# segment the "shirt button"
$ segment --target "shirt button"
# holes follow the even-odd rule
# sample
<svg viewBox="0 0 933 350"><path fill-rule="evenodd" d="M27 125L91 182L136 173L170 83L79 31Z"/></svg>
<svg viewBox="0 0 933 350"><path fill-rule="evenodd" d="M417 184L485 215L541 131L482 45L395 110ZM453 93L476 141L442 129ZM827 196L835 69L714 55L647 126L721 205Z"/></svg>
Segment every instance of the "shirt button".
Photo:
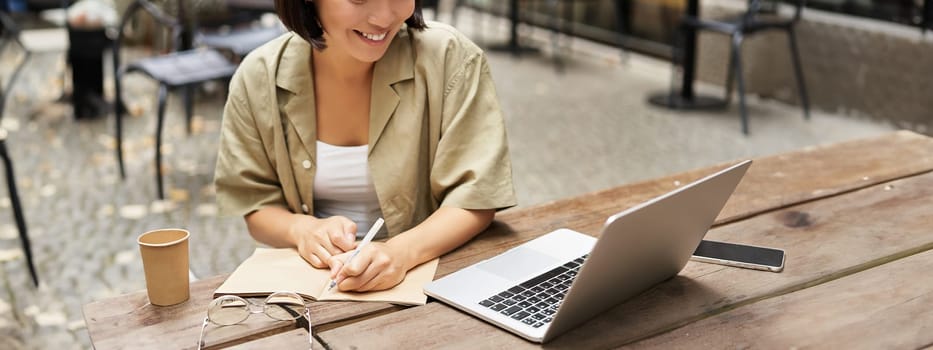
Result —
<svg viewBox="0 0 933 350"><path fill-rule="evenodd" d="M305 169L309 169L311 168L311 164L310 160L304 160L303 162L302 160L302 165Z"/></svg>
<svg viewBox="0 0 933 350"><path fill-rule="evenodd" d="M306 204L302 204L301 207L302 211L306 214L309 213L309 208Z"/></svg>

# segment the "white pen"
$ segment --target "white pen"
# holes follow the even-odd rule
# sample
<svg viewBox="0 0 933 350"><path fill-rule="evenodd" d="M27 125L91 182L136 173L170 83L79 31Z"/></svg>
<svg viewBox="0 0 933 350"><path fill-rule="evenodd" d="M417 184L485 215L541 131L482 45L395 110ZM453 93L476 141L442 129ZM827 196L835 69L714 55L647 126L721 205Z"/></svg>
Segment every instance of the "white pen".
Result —
<svg viewBox="0 0 933 350"><path fill-rule="evenodd" d="M344 262L342 268L350 263L350 262L362 249L365 245L369 244L378 231L380 230L384 222L383 218L379 218L373 225L353 252ZM331 290L337 284L336 279L332 279L329 286L327 290Z"/></svg>

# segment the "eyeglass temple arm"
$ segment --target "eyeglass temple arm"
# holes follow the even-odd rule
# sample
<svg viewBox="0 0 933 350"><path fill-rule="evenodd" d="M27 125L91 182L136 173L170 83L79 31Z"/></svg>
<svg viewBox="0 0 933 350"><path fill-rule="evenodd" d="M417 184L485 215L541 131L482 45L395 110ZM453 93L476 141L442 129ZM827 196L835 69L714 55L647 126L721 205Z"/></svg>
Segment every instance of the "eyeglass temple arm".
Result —
<svg viewBox="0 0 933 350"><path fill-rule="evenodd" d="M313 348L313 340L312 325L310 317L310 309L309 307L305 307L305 315L304 315L307 321L308 326L309 342L309 349Z"/></svg>
<svg viewBox="0 0 933 350"><path fill-rule="evenodd" d="M204 332L208 323L208 317L205 317L203 322L198 341L197 350L201 350L203 346L203 338Z"/></svg>

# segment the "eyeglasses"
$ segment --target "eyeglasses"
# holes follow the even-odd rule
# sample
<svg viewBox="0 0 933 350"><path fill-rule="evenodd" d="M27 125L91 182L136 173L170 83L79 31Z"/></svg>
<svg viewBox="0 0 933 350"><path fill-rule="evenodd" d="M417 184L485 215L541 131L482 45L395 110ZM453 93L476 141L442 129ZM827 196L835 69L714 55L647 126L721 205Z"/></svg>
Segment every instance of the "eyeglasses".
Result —
<svg viewBox="0 0 933 350"><path fill-rule="evenodd" d="M275 320L286 321L295 320L303 316L308 322L309 343L313 343L310 324L310 310L302 297L292 292L277 292L270 295L259 305L235 295L224 295L213 300L209 305L206 316L203 322L198 342L198 349L202 349L204 332L209 322L219 326L228 326L238 324L244 321L253 314L262 313Z"/></svg>

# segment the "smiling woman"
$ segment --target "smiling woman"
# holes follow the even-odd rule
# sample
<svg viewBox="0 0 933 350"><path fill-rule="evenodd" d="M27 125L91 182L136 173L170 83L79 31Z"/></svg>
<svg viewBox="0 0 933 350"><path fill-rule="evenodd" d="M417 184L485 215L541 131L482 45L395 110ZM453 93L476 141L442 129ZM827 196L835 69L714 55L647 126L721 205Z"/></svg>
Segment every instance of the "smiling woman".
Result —
<svg viewBox="0 0 933 350"><path fill-rule="evenodd" d="M241 64L232 81L225 111L215 178L218 204L225 213L244 216L251 235L258 241L275 247L293 247L316 268L329 268L340 289L362 291L392 288L403 279L407 271L463 244L484 229L493 219L495 211L515 205L505 127L484 53L453 27L423 20L418 0L276 0L276 10L290 32L251 53ZM380 217L385 217L386 228L377 236L389 240L368 245L345 267L346 258L356 247L355 238Z"/></svg>
<svg viewBox="0 0 933 350"><path fill-rule="evenodd" d="M413 29L424 29L425 25L421 11L420 0L396 0L386 1L352 0L333 1L329 0L276 0L276 6L283 24L313 45L316 49L323 49L327 47L326 41L330 39L344 44L348 44L341 32L349 31L362 39L368 39L378 44L387 36L392 28L403 22ZM326 14L320 17L320 13Z"/></svg>

